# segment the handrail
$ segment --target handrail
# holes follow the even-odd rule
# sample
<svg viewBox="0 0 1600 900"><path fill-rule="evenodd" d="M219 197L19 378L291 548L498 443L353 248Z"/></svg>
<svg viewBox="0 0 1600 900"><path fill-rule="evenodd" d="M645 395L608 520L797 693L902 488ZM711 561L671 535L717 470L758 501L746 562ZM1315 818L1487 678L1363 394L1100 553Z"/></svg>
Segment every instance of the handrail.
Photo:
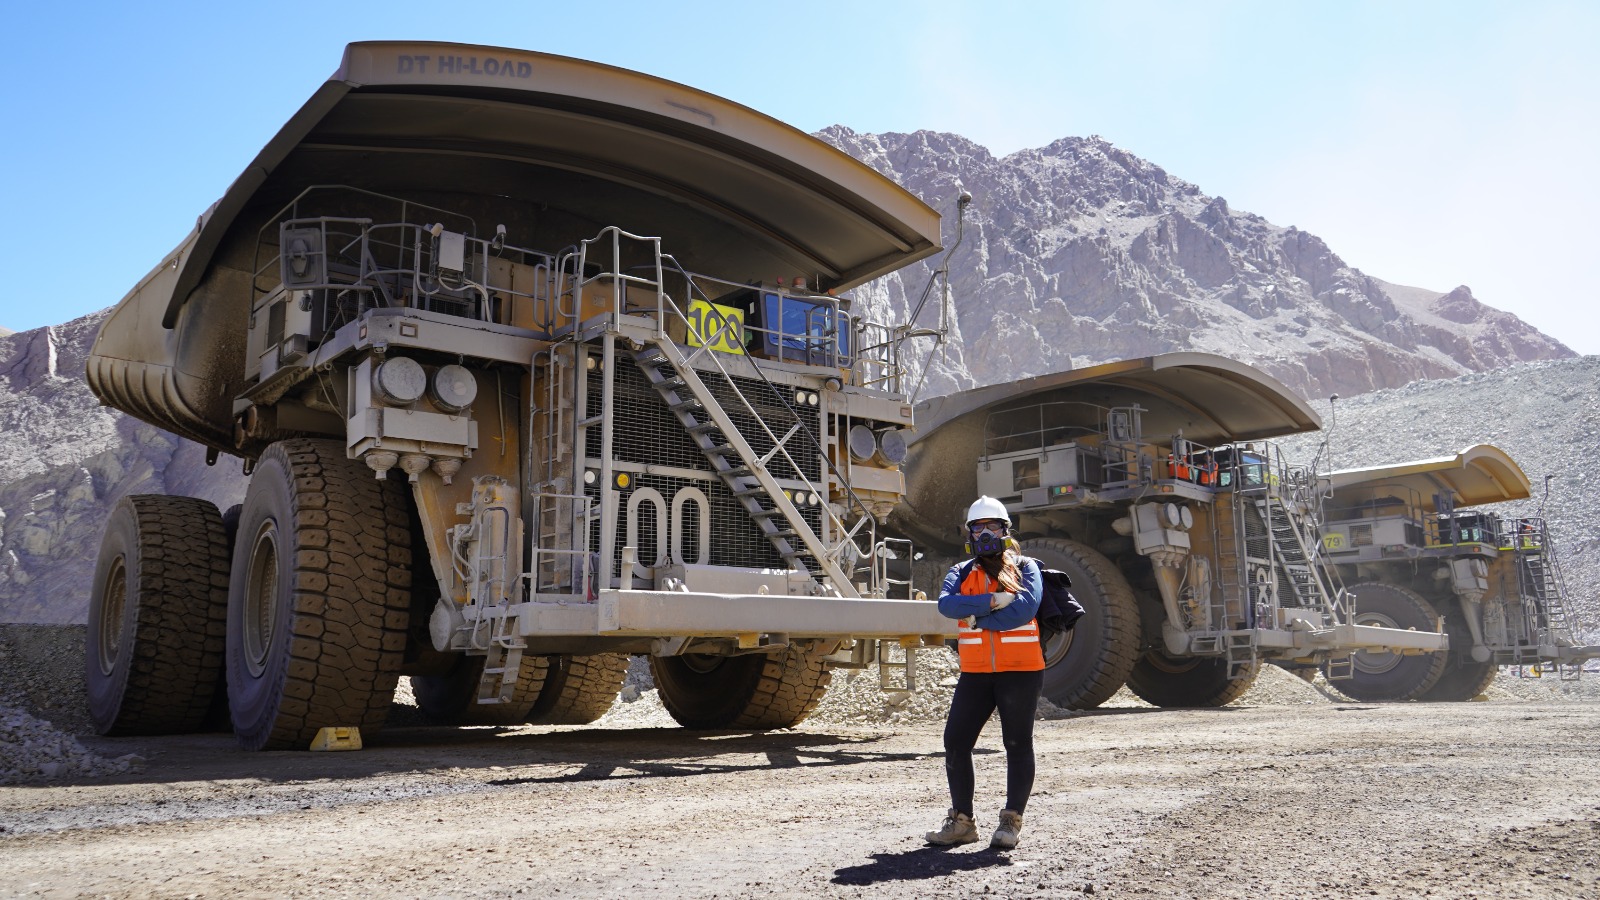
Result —
<svg viewBox="0 0 1600 900"><path fill-rule="evenodd" d="M580 241L575 251L564 252L561 259L577 263L569 295L577 299L585 286L604 279L612 283L612 315L625 315L623 281L656 288L656 335L658 340L673 340L666 327L669 320L682 322L686 332L699 346L694 355L703 353L729 385L736 385L735 378L715 352L710 351L712 342L664 288L664 261L670 261L674 272L683 276L691 297L696 292L708 303L714 302L696 281L697 276L684 269L673 256L660 251L660 238L629 233L618 226L606 226L593 238ZM862 528L870 525L868 535L876 537L876 529L869 507L855 492L819 439L804 423L781 391L769 380L756 358L742 354L754 373L801 428L825 466L851 501L847 508L860 512L856 525L850 526L825 503L819 506L831 529L842 537L826 549L826 557L837 565L847 544L854 545ZM807 490L826 496L807 474L807 469L794 459L785 445L787 438L780 438L736 386L733 392L750 416L793 470ZM652 246L657 280L653 282L621 272L621 243L625 238ZM609 234L613 268L586 278L582 274L587 268L589 246L602 242ZM856 554L866 555L857 544ZM562 276L566 275L567 265L562 264Z"/></svg>

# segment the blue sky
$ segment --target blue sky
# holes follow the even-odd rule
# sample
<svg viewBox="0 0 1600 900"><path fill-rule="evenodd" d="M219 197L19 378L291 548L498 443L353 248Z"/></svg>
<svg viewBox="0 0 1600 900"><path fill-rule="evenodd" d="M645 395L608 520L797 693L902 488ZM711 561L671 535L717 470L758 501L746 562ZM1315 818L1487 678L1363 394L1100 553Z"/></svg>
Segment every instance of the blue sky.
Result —
<svg viewBox="0 0 1600 900"><path fill-rule="evenodd" d="M1097 134L1244 210L1321 235L1349 263L1387 281L1444 290L1466 283L1482 301L1517 314L1582 353L1600 353L1600 289L1587 261L1600 256L1600 61L1600 4L1551 2L885 2L602 4L384 2L331 4L156 3L12 4L0 69L6 138L0 147L0 208L10 226L0 257L12 287L0 294L0 326L20 330L60 322L114 303L180 239L273 133L335 69L347 41L425 39L511 46L588 58L668 78L739 101L810 132L837 122L865 132L929 129L959 133L1002 155L1071 135Z"/></svg>

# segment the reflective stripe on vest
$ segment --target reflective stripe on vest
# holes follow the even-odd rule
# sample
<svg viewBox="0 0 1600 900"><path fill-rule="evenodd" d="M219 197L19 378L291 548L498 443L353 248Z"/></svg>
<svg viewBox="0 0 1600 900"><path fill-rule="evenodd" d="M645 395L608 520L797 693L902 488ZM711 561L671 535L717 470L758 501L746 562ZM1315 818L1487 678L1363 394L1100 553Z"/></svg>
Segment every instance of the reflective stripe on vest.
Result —
<svg viewBox="0 0 1600 900"><path fill-rule="evenodd" d="M1038 671L1045 668L1038 625L1036 618L1017 628L1001 632L969 627L964 624L959 627L958 648L961 671L967 672ZM989 594L1000 586L976 563L959 590L965 595Z"/></svg>

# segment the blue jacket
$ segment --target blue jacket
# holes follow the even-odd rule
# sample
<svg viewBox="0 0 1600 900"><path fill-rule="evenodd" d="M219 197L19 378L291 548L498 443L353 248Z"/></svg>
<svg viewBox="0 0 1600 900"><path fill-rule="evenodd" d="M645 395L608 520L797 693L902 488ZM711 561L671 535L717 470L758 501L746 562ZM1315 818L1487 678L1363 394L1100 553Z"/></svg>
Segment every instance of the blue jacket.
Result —
<svg viewBox="0 0 1600 900"><path fill-rule="evenodd" d="M1010 630L1026 624L1037 615L1043 588L1042 578L1038 565L1030 558L1025 558L1020 567L1022 585L1013 602L1002 609L990 611L991 594L964 595L960 593L963 569L967 568L968 562L958 563L949 570L943 582L938 601L940 614L955 620L973 616L977 628L998 631Z"/></svg>

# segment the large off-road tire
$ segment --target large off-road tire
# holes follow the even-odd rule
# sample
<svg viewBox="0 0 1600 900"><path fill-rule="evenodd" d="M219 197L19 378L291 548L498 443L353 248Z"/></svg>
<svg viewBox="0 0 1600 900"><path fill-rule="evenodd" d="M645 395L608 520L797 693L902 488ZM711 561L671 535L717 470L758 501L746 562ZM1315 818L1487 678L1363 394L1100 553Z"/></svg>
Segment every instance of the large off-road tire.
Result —
<svg viewBox="0 0 1600 900"><path fill-rule="evenodd" d="M511 702L491 704L477 703L477 698L486 656L463 656L447 674L413 676L411 681L418 708L430 723L442 725L485 725L514 726L526 723L547 681L552 657L524 654L519 662L517 683Z"/></svg>
<svg viewBox="0 0 1600 900"><path fill-rule="evenodd" d="M1239 678L1228 679L1228 662L1220 657L1199 657L1173 658L1160 649L1150 648L1137 661L1127 680L1127 686L1131 692L1152 705L1168 708L1212 708L1224 706L1242 696L1253 684L1259 671L1259 664Z"/></svg>
<svg viewBox="0 0 1600 900"><path fill-rule="evenodd" d="M217 680L211 703L199 730L212 733L231 732L231 716L228 703L225 662L218 667ZM234 504L220 514L226 538L226 557L230 569L236 540L239 516L242 510L242 504ZM223 629L222 644L226 643L226 594L222 609ZM225 570L224 579L230 579L231 575Z"/></svg>
<svg viewBox="0 0 1600 900"><path fill-rule="evenodd" d="M1458 702L1470 700L1485 692L1498 674L1499 668L1493 661L1478 662L1472 658L1472 636L1458 600L1450 598L1440 603L1445 612L1445 627L1450 643L1443 670L1434 685L1422 693L1417 699L1427 702Z"/></svg>
<svg viewBox="0 0 1600 900"><path fill-rule="evenodd" d="M221 677L225 641L228 571L225 531L217 508L207 501L184 497L133 495L121 499L110 514L95 568L86 641L86 683L90 716L96 733L107 735L171 734L200 731Z"/></svg>
<svg viewBox="0 0 1600 900"><path fill-rule="evenodd" d="M791 647L781 652L727 657L690 654L676 657L651 657L651 669L662 704L679 724L692 729L741 729L764 730L793 727L810 715L825 694L832 677L821 657Z"/></svg>
<svg viewBox="0 0 1600 900"><path fill-rule="evenodd" d="M1067 539L1037 538L1021 543L1022 552L1049 567L1062 570L1072 578L1072 594L1084 607L1085 613L1071 630L1047 640L1043 647L1046 665L1042 694L1058 707L1069 709L1093 709L1111 697L1127 680L1139 655L1140 616L1133 592L1125 577L1105 556L1082 544Z"/></svg>
<svg viewBox="0 0 1600 900"><path fill-rule="evenodd" d="M1353 657L1353 675L1349 679L1330 680L1330 685L1355 700L1366 702L1390 702L1416 699L1432 688L1444 670L1445 653L1403 655L1392 652L1359 651ZM1437 626L1437 613L1427 600L1412 590L1395 585L1373 582L1354 586L1348 589L1354 600L1354 624L1431 631Z"/></svg>
<svg viewBox="0 0 1600 900"><path fill-rule="evenodd" d="M630 657L624 654L604 653L586 656L548 656L548 669L543 688L527 716L527 721L536 724L577 725L590 724L605 714L614 703L625 681Z"/></svg>
<svg viewBox="0 0 1600 900"><path fill-rule="evenodd" d="M405 646L411 574L410 524L403 480L377 480L363 463L347 459L340 441L295 439L272 444L258 461L241 511L229 592L227 660L230 709L235 733L244 749L305 749L322 726L356 726L368 732L381 727L392 701Z"/></svg>

